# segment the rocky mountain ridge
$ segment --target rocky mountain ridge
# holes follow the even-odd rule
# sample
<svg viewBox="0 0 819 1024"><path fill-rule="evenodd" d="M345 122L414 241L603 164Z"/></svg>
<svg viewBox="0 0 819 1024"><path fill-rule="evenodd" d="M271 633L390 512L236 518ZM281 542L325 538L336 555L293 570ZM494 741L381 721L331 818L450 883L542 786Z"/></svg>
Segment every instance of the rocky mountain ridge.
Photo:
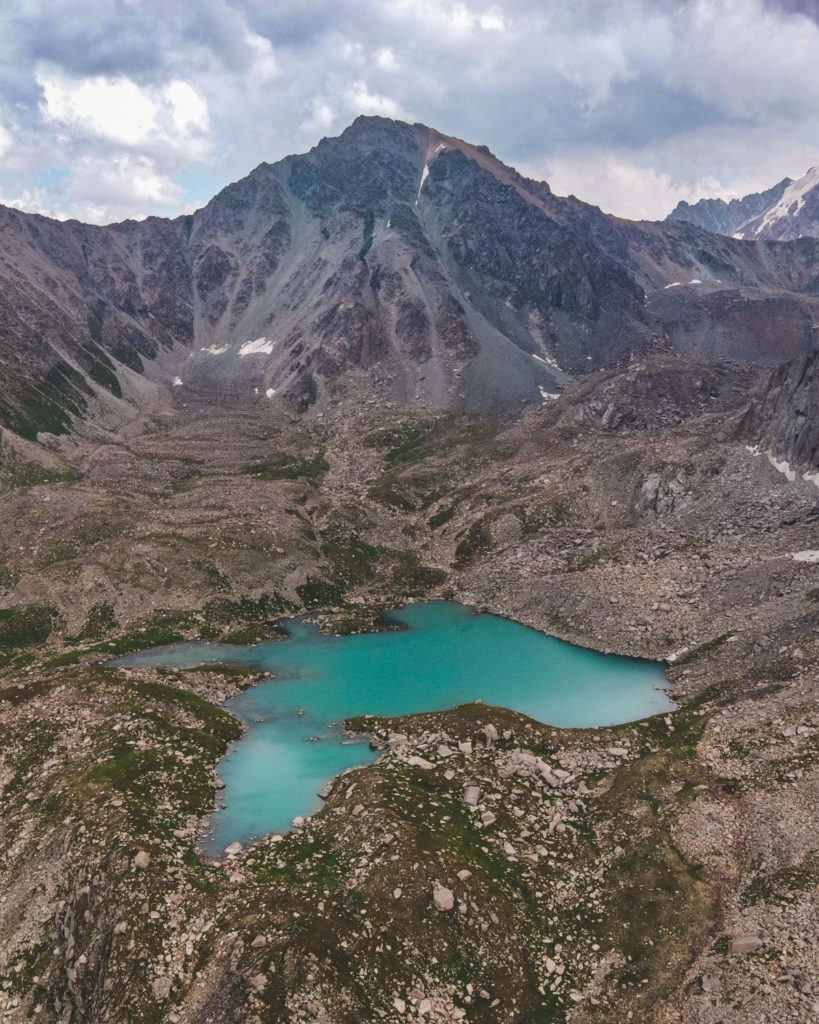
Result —
<svg viewBox="0 0 819 1024"><path fill-rule="evenodd" d="M799 181L786 178L768 190L726 202L720 199L703 199L692 205L682 200L668 217L666 221L684 221L715 232L746 240L772 240L787 241L805 237L819 237L819 167L812 167Z"/></svg>
<svg viewBox="0 0 819 1024"><path fill-rule="evenodd" d="M723 235L733 236L738 232L751 220L764 213L778 203L786 189L793 183L793 179L786 178L763 192L750 194L740 198L727 201L719 198L704 198L691 205L682 199L667 217L667 221L684 221Z"/></svg>
<svg viewBox="0 0 819 1024"><path fill-rule="evenodd" d="M191 216L95 227L1 209L0 296L4 314L0 331L0 362L8 385L0 401L0 424L24 438L67 433L83 422L119 430L124 420L196 395L246 403L281 403L299 414L377 390L406 405L423 408L492 410L542 402L591 369L623 366L637 356L668 350L771 367L814 350L819 284L819 242L805 238L787 245L743 242L707 232L686 223L634 223L613 218L576 199L555 197L545 183L530 181L480 148L424 126L362 116L337 138L323 140L307 154L260 166Z"/></svg>

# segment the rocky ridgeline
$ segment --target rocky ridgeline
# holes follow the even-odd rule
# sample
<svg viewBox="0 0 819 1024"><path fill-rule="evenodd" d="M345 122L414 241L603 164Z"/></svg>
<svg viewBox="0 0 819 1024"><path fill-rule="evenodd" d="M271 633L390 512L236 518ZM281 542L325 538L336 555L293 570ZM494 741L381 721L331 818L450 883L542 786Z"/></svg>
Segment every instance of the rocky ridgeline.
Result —
<svg viewBox="0 0 819 1024"><path fill-rule="evenodd" d="M526 179L484 149L427 128L378 117L360 117L337 138L324 139L308 153L259 166L194 213L170 220L155 217L102 227L54 220L0 207L0 279L8 313L0 323L0 363L6 384L0 399L0 426L34 444L39 432L65 437L65 452L73 451L69 434L117 438L124 424L170 414L201 396L295 413L328 412L339 400L355 409L359 389L400 402L406 410L438 409L512 410L562 392L568 382L598 368L623 369L635 357L674 351L765 367L814 351L816 239L783 244L737 241L677 220L654 224L622 221L576 199L553 196L547 184ZM617 409L598 410L607 427L646 415L639 407Z"/></svg>

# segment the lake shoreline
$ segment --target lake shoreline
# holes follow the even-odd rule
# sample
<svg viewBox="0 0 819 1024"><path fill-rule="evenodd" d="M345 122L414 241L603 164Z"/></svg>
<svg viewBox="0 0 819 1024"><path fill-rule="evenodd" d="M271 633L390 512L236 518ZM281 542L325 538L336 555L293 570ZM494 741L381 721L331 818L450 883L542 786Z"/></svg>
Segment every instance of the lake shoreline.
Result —
<svg viewBox="0 0 819 1024"><path fill-rule="evenodd" d="M167 648L155 648L113 660L114 665L165 665L191 669L215 662L268 671L266 677L227 701L223 707L241 721L244 732L219 762L218 777L225 783L215 802L228 804L215 810L199 843L204 856L214 857L235 841L243 842L290 830L293 821L317 812L316 794L343 771L369 764L379 756L361 757L360 745L339 741L340 732L326 725L327 720L346 723L363 715L389 716L445 711L441 704L503 706L559 728L617 724L675 708L666 691L667 682L662 664L604 654L559 640L533 628L454 602L414 602L381 614L382 623L403 628L330 636L304 616L280 621L279 626L288 633L288 640L242 646L186 643Z"/></svg>

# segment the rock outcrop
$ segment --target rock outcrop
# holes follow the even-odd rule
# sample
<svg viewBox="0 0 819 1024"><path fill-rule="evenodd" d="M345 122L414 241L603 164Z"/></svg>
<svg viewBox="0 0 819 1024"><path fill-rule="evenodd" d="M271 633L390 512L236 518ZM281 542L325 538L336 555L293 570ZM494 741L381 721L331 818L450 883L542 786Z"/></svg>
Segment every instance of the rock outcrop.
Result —
<svg viewBox="0 0 819 1024"><path fill-rule="evenodd" d="M762 397L752 405L742 424L741 431L751 441L780 461L786 462L790 470L819 475L819 370L819 353L813 353L804 358L784 364L774 372Z"/></svg>

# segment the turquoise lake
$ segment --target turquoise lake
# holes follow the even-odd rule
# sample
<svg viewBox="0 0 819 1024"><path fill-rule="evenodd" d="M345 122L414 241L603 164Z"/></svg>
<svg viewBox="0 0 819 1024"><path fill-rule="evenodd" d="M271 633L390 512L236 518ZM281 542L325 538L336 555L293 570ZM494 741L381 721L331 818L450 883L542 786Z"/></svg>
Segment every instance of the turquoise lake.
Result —
<svg viewBox="0 0 819 1024"><path fill-rule="evenodd" d="M661 664L598 653L569 644L500 617L476 613L461 604L440 601L416 604L390 614L388 620L406 628L396 631L328 637L311 624L292 619L283 623L289 639L246 647L190 642L141 652L112 661L117 665L152 665L184 668L206 663L227 663L268 671L275 675L228 701L225 706L248 727L218 766L226 807L212 815L202 846L207 854L218 857L228 844L287 830L295 816L311 814L321 803L316 792L343 769L368 763L377 756L364 740L352 742L337 728L346 718L365 713L390 716L443 709L477 700L506 707L555 726L578 727L624 723L674 708L664 689L667 682Z"/></svg>

